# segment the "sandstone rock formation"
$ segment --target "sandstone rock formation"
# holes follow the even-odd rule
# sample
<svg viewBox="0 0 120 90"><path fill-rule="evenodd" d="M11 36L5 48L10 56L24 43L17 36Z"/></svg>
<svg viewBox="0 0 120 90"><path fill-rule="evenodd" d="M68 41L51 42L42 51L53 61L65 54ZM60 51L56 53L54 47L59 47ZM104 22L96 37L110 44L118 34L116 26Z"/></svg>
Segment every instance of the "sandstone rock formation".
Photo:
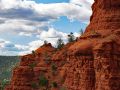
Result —
<svg viewBox="0 0 120 90"><path fill-rule="evenodd" d="M90 23L85 32L79 39L79 40L69 44L65 45L62 49L57 51L57 50L53 48L50 44L44 45L37 50L33 54L27 55L22 57L21 61L20 66L14 69L12 80L10 85L6 87L6 90L120 90L120 37L120 0L95 0L95 2L92 7L93 11L93 15L91 16ZM44 75L48 82L46 87L39 86L40 80L40 75Z"/></svg>

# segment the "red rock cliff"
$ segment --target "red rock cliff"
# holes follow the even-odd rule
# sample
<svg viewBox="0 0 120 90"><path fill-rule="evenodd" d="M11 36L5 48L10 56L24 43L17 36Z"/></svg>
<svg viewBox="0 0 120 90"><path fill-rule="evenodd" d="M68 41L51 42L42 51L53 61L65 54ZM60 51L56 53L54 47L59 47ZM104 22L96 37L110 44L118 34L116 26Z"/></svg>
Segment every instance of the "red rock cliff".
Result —
<svg viewBox="0 0 120 90"><path fill-rule="evenodd" d="M14 69L13 75L11 83L6 89L7 90L120 90L120 37L120 0L95 0L95 2L92 7L93 11L93 15L91 17L90 23L85 32L79 39L78 41L65 45L61 50L57 51L49 44L50 45L45 45L40 48L30 55L23 56L21 60L20 66ZM40 78L41 74L48 80L47 84L45 87L39 86L40 82Z"/></svg>

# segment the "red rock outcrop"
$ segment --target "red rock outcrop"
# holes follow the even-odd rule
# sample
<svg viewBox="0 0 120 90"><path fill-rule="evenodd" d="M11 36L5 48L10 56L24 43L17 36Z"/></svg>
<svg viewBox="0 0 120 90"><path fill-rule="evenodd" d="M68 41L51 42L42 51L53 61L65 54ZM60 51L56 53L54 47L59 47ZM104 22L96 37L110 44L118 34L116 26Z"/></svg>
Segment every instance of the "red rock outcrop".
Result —
<svg viewBox="0 0 120 90"><path fill-rule="evenodd" d="M21 60L20 66L14 69L13 75L11 83L6 89L7 90L120 90L120 37L120 0L95 0L95 2L92 7L93 11L93 15L91 16L90 23L87 28L84 34L76 41L72 43L66 45L61 49L57 51L57 50L53 48L49 43L49 45L45 45L35 51L33 54L29 55L23 56ZM48 81L47 86L43 88L38 85L39 83L39 78L41 74L45 74L44 75ZM33 85L37 87L33 89Z"/></svg>

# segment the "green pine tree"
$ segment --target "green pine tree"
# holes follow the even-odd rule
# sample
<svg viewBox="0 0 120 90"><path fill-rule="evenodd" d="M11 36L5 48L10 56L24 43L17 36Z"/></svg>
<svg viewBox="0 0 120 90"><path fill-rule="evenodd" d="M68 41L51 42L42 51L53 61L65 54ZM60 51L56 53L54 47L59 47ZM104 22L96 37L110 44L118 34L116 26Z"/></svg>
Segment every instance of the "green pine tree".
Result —
<svg viewBox="0 0 120 90"><path fill-rule="evenodd" d="M61 49L64 45L64 43L62 39L61 38L57 40L57 49Z"/></svg>
<svg viewBox="0 0 120 90"><path fill-rule="evenodd" d="M74 34L71 32L68 36L68 42L74 42L75 38Z"/></svg>

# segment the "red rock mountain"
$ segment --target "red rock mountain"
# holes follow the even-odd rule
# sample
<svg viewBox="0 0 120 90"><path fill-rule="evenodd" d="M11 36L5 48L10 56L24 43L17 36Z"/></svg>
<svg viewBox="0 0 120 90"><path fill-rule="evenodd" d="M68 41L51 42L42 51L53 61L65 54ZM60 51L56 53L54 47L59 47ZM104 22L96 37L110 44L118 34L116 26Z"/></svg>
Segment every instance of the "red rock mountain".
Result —
<svg viewBox="0 0 120 90"><path fill-rule="evenodd" d="M48 44L44 45L38 49L32 54L24 56L21 59L20 65L14 69L13 74L13 76L10 85L6 87L6 90L120 90L120 0L95 0L95 2L92 7L93 13L92 17L91 15L90 23L87 28L84 34L76 41L72 43L70 43L64 46L61 50L57 50L52 47L51 44Z"/></svg>

